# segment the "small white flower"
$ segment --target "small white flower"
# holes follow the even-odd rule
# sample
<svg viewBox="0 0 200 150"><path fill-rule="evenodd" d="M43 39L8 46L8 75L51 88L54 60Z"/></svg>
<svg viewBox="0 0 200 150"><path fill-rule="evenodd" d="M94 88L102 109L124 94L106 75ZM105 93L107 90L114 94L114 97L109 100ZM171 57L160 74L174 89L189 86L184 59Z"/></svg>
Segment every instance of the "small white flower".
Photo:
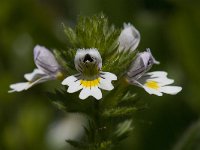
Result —
<svg viewBox="0 0 200 150"><path fill-rule="evenodd" d="M113 80L117 80L117 76L113 74L108 72L102 72L101 70L102 64L102 60L98 50L93 48L94 49L78 49L74 61L76 69L81 73L71 76L67 77L62 83L63 85L67 85L69 86L67 92L72 93L76 92L82 89L82 90L79 95L80 100L81 99L85 99L89 97L90 96L92 96L98 100L102 98L102 93L100 89L100 88L106 90L110 91L114 88L111 82Z"/></svg>
<svg viewBox="0 0 200 150"><path fill-rule="evenodd" d="M158 96L162 96L163 94L164 93L174 95L181 91L182 89L182 87L176 86L168 86L173 83L174 83L174 80L167 78L167 73L163 71L154 71L156 72L151 72L144 74L141 78L134 82L132 83L134 84L145 89L145 91L149 93L150 94L154 94Z"/></svg>
<svg viewBox="0 0 200 150"><path fill-rule="evenodd" d="M24 82L13 84L10 85L11 91L10 89L9 93L14 92L18 92L29 89L31 87L37 84L51 80L54 80L61 77L62 76L61 69L60 65L59 65L54 56L49 50L44 47L37 45L34 49L34 60L37 67L32 73L25 74L24 77L28 82Z"/></svg>
<svg viewBox="0 0 200 150"><path fill-rule="evenodd" d="M167 78L167 73L162 71L158 71L146 73L146 72L150 70L153 64L159 64L159 62L155 60L150 51L148 48L146 52L138 53L138 54L132 64L127 73L127 81L131 84L144 88L149 94L154 94L160 96L164 95L161 93L165 93L169 94L174 95L181 91L182 89L181 87L177 86L167 86L175 81Z"/></svg>
<svg viewBox="0 0 200 150"><path fill-rule="evenodd" d="M121 33L118 40L119 42L119 51L121 52L123 50L127 50L131 49L129 50L133 51L138 47L140 40L140 34L138 30L132 25L129 22L128 24L124 23L124 28Z"/></svg>

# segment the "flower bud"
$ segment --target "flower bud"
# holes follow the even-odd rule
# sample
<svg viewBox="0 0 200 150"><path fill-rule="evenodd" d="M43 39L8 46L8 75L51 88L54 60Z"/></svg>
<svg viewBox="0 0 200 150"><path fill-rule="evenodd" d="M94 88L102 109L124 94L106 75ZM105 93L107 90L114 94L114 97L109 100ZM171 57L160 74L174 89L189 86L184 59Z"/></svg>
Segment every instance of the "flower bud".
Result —
<svg viewBox="0 0 200 150"><path fill-rule="evenodd" d="M137 47L140 41L140 34L138 30L132 25L129 22L128 24L124 24L124 28L121 33L118 40L119 40L119 51L121 52L123 50L127 50L131 49L129 50L134 51Z"/></svg>

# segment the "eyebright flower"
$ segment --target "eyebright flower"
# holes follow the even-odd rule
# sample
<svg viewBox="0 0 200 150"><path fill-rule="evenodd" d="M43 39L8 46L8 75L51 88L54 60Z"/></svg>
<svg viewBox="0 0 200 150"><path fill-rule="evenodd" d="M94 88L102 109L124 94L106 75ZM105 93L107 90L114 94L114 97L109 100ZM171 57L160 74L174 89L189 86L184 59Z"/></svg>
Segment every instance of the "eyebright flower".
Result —
<svg viewBox="0 0 200 150"><path fill-rule="evenodd" d="M37 84L51 80L54 80L62 77L62 71L61 67L56 60L54 56L49 50L44 47L37 45L34 49L34 61L37 67L32 73L25 74L24 76L27 81L28 82L24 82L13 84L10 85L11 90L8 92L18 92L29 89L31 87Z"/></svg>
<svg viewBox="0 0 200 150"><path fill-rule="evenodd" d="M102 61L101 56L98 51L97 49L93 48L89 49L78 49L76 54L75 57L74 61L76 69L79 73L78 74L67 77L62 83L63 85L67 85L69 86L67 92L72 93L76 92L80 90L81 90L79 97L81 99L85 99L89 97L90 96L92 96L98 100L102 98L102 93L100 89L100 88L106 90L110 91L114 88L111 82L113 80L117 80L117 76L114 74L109 72L105 72L101 71L102 65Z"/></svg>
<svg viewBox="0 0 200 150"><path fill-rule="evenodd" d="M129 83L140 87L144 88L144 90L150 94L154 94L158 96L162 96L163 94L161 93L164 93L174 95L181 91L182 89L181 87L177 86L168 86L173 83L174 83L174 80L167 78L167 73L163 71L158 71L146 73L151 68L153 64L158 64L158 63L154 58L151 53L149 49L147 49L147 52L139 53L136 58L134 62L132 64L128 72L127 73L127 79Z"/></svg>
<svg viewBox="0 0 200 150"><path fill-rule="evenodd" d="M130 48L130 51L134 51L137 47L140 41L140 34L138 30L132 25L129 22L128 24L124 23L124 29L122 30L118 40L119 42L119 51L121 52L123 50L129 50Z"/></svg>

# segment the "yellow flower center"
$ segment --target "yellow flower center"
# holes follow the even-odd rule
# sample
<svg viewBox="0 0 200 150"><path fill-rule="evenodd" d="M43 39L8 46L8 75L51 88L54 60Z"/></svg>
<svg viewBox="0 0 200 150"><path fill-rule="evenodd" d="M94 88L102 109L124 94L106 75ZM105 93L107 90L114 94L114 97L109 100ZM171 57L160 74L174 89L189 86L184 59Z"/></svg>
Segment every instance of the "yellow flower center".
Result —
<svg viewBox="0 0 200 150"><path fill-rule="evenodd" d="M97 78L97 79L89 81L85 80L80 80L81 85L86 88L90 88L93 87L98 86L100 82L100 78Z"/></svg>
<svg viewBox="0 0 200 150"><path fill-rule="evenodd" d="M158 82L154 81L147 81L145 84L146 87L151 88L157 90L161 87L160 86L159 87Z"/></svg>

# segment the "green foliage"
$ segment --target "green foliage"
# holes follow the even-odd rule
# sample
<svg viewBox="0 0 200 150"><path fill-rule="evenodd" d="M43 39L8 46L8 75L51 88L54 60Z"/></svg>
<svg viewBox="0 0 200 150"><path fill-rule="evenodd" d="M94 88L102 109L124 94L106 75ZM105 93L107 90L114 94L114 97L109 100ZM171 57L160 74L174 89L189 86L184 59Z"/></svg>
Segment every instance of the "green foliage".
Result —
<svg viewBox="0 0 200 150"><path fill-rule="evenodd" d="M129 115L133 115L131 114L137 110L137 108L133 107L118 107L116 108L107 109L103 112L103 116L108 117L123 117Z"/></svg>
<svg viewBox="0 0 200 150"><path fill-rule="evenodd" d="M66 140L66 142L67 142L71 145L79 149L88 149L88 146L85 145L85 143L78 142L74 140Z"/></svg>
<svg viewBox="0 0 200 150"><path fill-rule="evenodd" d="M75 94L67 93L66 90L62 90L60 91L55 91L55 93L47 93L48 97L50 98L53 103L54 104L61 110L63 110L67 112L77 112L84 113L88 115L93 114L94 112L93 108L94 100L91 98L83 101L79 99L78 100L78 95L76 92Z"/></svg>
<svg viewBox="0 0 200 150"><path fill-rule="evenodd" d="M66 74L72 74L76 72L74 65L74 59L75 53L76 51L72 49L69 48L67 51L61 50L63 51L55 50L53 51L55 55L55 56L60 63L62 65L66 72Z"/></svg>
<svg viewBox="0 0 200 150"><path fill-rule="evenodd" d="M134 52L130 52L129 50L127 51L117 52L112 55L109 55L111 56L107 58L103 67L104 70L109 70L111 72L115 72L115 73L120 75L121 74L123 75L124 73L127 69L134 58L134 56L137 54Z"/></svg>
<svg viewBox="0 0 200 150"><path fill-rule="evenodd" d="M118 50L118 38L120 34L121 30L117 28L114 27L114 25L109 26L108 20L103 14L100 14L89 17L85 17L79 16L76 27L74 28L68 27L70 26L63 25L65 34L66 34L67 38L67 43L69 43L67 50L55 50L55 53L58 58L58 59L65 60L65 63L63 63L69 74L71 74L75 72L74 62L73 62L76 51L79 48L97 48L99 51L103 60L103 70L112 72L118 75L119 74L123 74L124 72L128 67L134 58L135 54L136 53L131 53L129 50L120 52Z"/></svg>
<svg viewBox="0 0 200 150"><path fill-rule="evenodd" d="M103 14L98 14L100 15L95 15L91 17L81 17L81 16L78 18L77 25L75 28L76 29L69 28L71 27L64 26L64 30L69 42L71 47L76 49L79 48L97 48L101 54L102 55L110 54L116 47L117 41L117 39L120 33L120 30L115 28L114 26L109 27L108 20Z"/></svg>
<svg viewBox="0 0 200 150"><path fill-rule="evenodd" d="M131 130L132 131L133 130L132 125L132 120L125 120L125 121L119 124L118 123L117 129L115 133L117 139L115 140L117 141L121 140L127 137Z"/></svg>

